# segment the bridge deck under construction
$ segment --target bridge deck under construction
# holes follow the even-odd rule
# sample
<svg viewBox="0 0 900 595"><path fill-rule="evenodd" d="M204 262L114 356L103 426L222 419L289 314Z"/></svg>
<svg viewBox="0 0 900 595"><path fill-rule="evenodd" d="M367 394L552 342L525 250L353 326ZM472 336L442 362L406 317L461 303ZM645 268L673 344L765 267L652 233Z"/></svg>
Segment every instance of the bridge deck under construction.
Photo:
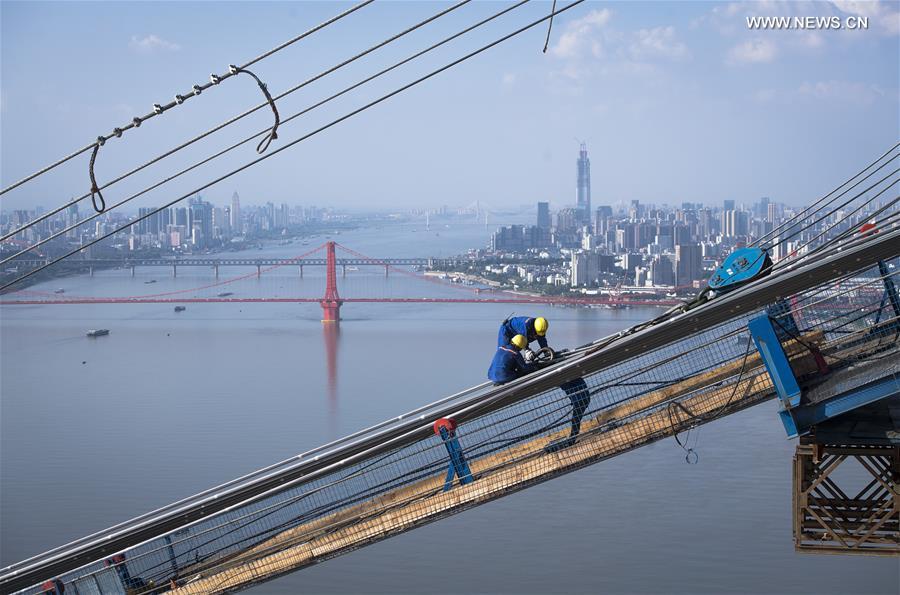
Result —
<svg viewBox="0 0 900 595"><path fill-rule="evenodd" d="M39 593L35 579L54 578L79 593L124 591L130 595L170 592L207 593L235 591L361 547L733 413L774 397L782 390L749 324L753 320L790 329L777 337L790 375L812 396L857 389L882 373L891 374L899 354L900 314L887 297L888 276L871 269L873 262L897 256L898 231L802 268L771 278L654 325L653 321L625 336L607 337L573 350L547 368L501 387L479 386L256 472L17 565L0 578L16 592ZM851 543L861 551L900 552L897 505L891 504L891 486L856 498L871 510L871 528L856 520L849 537L814 518L832 507L803 476L796 484L807 493L798 539ZM882 486L885 482L882 458L876 458ZM580 431L572 442L577 408ZM817 464L803 459L803 473ZM452 427L440 425L452 417Z"/></svg>
<svg viewBox="0 0 900 595"><path fill-rule="evenodd" d="M188 582L174 593L209 593L226 592L309 565L504 495L671 435L695 423L679 413L660 405L682 397L681 405L699 418L726 407L730 414L775 396L772 383L762 371L759 355L753 355L745 362L736 362L646 395L634 401L610 408L583 423L581 436L573 446L550 452L546 448L568 437L566 429L539 437L470 463L475 482L456 485L444 492L444 476L439 474L284 532L208 570L186 577ZM806 346L793 341L786 345L794 370L802 376L816 371L816 362ZM721 383L735 375L742 365L753 372L736 383ZM823 337L819 334L803 338L805 343L818 345Z"/></svg>

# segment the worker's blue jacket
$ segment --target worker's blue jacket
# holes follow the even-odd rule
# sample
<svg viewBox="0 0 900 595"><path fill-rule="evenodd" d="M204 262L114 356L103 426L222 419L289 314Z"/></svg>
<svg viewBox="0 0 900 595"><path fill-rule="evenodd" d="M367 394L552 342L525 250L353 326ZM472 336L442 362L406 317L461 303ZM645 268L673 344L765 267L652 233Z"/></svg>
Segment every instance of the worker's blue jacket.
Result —
<svg viewBox="0 0 900 595"><path fill-rule="evenodd" d="M503 346L498 347L488 372L488 378L494 382L498 383L502 383L510 381L525 375L534 370L535 366L526 362L520 352L514 347L508 344Z"/></svg>
<svg viewBox="0 0 900 595"><path fill-rule="evenodd" d="M508 319L501 324L498 335L498 348L510 344L511 339L518 334L525 336L529 344L536 340L541 348L545 348L549 345L545 337L539 336L534 329L534 318L530 317L514 317Z"/></svg>

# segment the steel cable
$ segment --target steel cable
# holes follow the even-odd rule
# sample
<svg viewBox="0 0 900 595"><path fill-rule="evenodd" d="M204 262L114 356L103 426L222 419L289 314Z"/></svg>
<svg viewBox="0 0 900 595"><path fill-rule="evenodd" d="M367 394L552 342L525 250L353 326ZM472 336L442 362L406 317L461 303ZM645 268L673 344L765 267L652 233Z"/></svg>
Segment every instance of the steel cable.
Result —
<svg viewBox="0 0 900 595"><path fill-rule="evenodd" d="M142 117L136 117L128 124L120 128L116 127L112 133L98 137L98 140L80 149L25 177L0 191L0 196L72 159L114 137L121 137L123 132L138 127L145 121L170 109L176 105L179 105L192 96L200 95L202 91L218 84L236 73L229 72L222 75L210 75L210 82L202 85L194 85L191 91L184 95L176 94L174 101L164 106L158 104L154 104L154 110ZM334 23L375 1L373 0L364 0L359 3L321 23L299 35L266 52L246 63L239 68L244 69L314 33Z"/></svg>
<svg viewBox="0 0 900 595"><path fill-rule="evenodd" d="M794 227L797 223L798 219L802 218L813 209L816 211L830 204L867 179L898 157L900 153L892 157L887 161L861 179L856 182L826 203L820 206L819 203L825 201L835 193L871 168L900 147L900 142L898 142L887 151L871 163L827 194L792 217L758 239L750 245L762 244L766 239L773 236L786 227L789 229Z"/></svg>
<svg viewBox="0 0 900 595"><path fill-rule="evenodd" d="M575 0L554 13L540 18L471 52L368 103L296 139L274 151L247 163L167 203L161 207L94 239L87 243L1 286L0 292L59 262L76 254L82 250L118 233L137 223L154 215L160 211L173 205L280 153L285 150L389 99L409 89L518 35L542 23L553 15L565 12L584 2L586 0Z"/></svg>
<svg viewBox="0 0 900 595"><path fill-rule="evenodd" d="M100 187L99 190L105 189L193 144L267 106L274 106L274 102L326 76L384 46L412 32L471 1L463 0L462 1L396 34L342 62L323 71L288 90L230 119L194 137L121 175ZM91 196L88 192L28 222L28 223L0 238L3 241ZM270 127L184 170L177 175L171 176L164 181L169 181L192 169L224 154L262 134L269 133L274 128ZM339 96L355 87L352 87L281 122L285 123ZM127 201L119 201L111 210ZM92 218L86 218L78 223L85 223ZM157 184L151 188L157 187L162 184ZM139 196L142 192L134 196Z"/></svg>
<svg viewBox="0 0 900 595"><path fill-rule="evenodd" d="M280 124L285 124L413 60L525 4L531 0L523 0L506 8L394 64L328 97L305 108L283 120ZM272 128L266 128L204 159L165 178L157 183L142 190L116 203L107 210L111 211L201 166L206 164L270 131ZM0 266L97 218L100 213L95 213L32 244L18 252L0 261ZM38 218L0 238L0 242L7 239L74 204L76 200ZM149 163L124 175L116 180L117 181L153 163ZM82 199L90 195L86 194Z"/></svg>

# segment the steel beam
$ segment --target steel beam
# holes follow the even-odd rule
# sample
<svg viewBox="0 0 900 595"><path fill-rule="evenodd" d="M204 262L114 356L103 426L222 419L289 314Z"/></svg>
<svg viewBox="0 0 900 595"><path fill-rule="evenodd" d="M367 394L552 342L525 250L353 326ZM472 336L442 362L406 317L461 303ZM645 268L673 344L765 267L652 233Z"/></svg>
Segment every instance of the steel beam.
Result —
<svg viewBox="0 0 900 595"><path fill-rule="evenodd" d="M795 452L793 470L793 534L796 551L808 553L881 555L892 556L900 555L900 455L900 446L864 446L799 444ZM851 488L850 477L834 472L848 460L855 460L868 474L864 480Z"/></svg>

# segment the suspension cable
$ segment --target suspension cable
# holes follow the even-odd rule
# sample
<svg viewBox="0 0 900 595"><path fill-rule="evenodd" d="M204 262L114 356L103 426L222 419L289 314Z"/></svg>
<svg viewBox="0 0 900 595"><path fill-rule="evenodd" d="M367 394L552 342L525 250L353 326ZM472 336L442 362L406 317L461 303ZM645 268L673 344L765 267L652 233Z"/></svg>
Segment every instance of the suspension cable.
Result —
<svg viewBox="0 0 900 595"><path fill-rule="evenodd" d="M175 204L280 153L285 150L318 134L403 92L520 34L540 24L553 16L568 11L586 0L572 0L574 1L552 13L529 23L510 33L505 35L402 86L296 139L272 152L249 162L171 201L160 207L82 245L7 283L0 287L0 292L59 262L76 254L82 250L118 233L134 224L150 217L162 210Z"/></svg>
<svg viewBox="0 0 900 595"><path fill-rule="evenodd" d="M531 0L520 0L520 1L446 38L347 87L340 91L301 110L280 122L283 125L342 96L347 93L408 63L435 49L452 41L525 4ZM122 200L107 209L108 212L197 168L269 132L272 128L266 128L172 175L165 178L161 181ZM99 213L95 213L53 234L34 243L17 253L1 261L0 266L98 217ZM71 202L30 222L0 238L0 243L90 195L86 194L79 199ZM152 164L171 153L168 153L131 171L103 187L110 185Z"/></svg>
<svg viewBox="0 0 900 595"><path fill-rule="evenodd" d="M311 77L280 94L236 116L217 125L121 175L100 187L99 190L105 189L181 150L242 119L267 106L273 106L275 102L361 58L370 53L385 46L466 4L472 0L462 0L457 3L357 54ZM88 192L28 222L28 223L0 238L2 241L60 212L92 195ZM270 127L252 137L265 133L269 133L276 127ZM244 141L234 146L230 150L248 141ZM280 123L284 123L294 117L286 119ZM375 0L366 0L370 2Z"/></svg>
<svg viewBox="0 0 900 595"><path fill-rule="evenodd" d="M826 204L819 206L819 205L869 169L900 147L900 142L898 142L883 154L850 178L835 188L830 192L792 217L758 239L752 245L762 244L768 238L776 234L788 225L792 228L796 225L795 221L799 218L803 217L812 209L818 210L826 206L859 184L892 161L897 158L900 154L894 156L848 188L833 198Z"/></svg>
<svg viewBox="0 0 900 595"><path fill-rule="evenodd" d="M82 148L23 178L0 191L0 196L70 160L114 137L122 137L122 132L138 127L145 121L166 111L209 88L236 74L229 71L221 75L210 75L210 82L200 85L194 85L191 91L183 95L177 93L173 101L165 105L155 104L153 111L142 117L134 117L130 123L120 128L115 128L110 134L100 136L97 141L91 143ZM239 68L244 69L260 61L318 31L334 23L375 1L373 0L363 0L363 1L251 60Z"/></svg>

